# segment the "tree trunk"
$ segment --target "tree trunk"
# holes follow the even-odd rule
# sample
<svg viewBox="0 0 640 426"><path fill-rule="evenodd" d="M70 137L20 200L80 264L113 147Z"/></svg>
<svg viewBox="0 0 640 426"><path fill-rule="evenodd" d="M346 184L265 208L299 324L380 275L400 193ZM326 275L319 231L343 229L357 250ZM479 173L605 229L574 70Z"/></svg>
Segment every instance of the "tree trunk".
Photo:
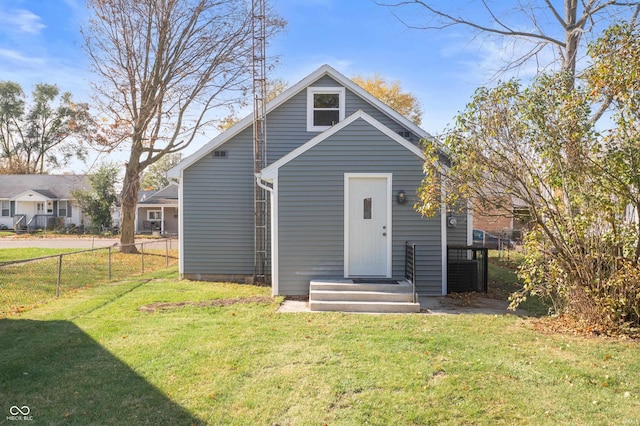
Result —
<svg viewBox="0 0 640 426"><path fill-rule="evenodd" d="M576 70L577 55L579 47L579 42L582 35L583 28L577 28L577 0L565 0L565 21L566 25L565 30L565 51L562 66L562 70L568 72L570 76L575 76ZM572 89L573 87L573 80L572 82Z"/></svg>
<svg viewBox="0 0 640 426"><path fill-rule="evenodd" d="M123 188L121 196L121 238L120 236L121 250L124 253L138 253L134 244L135 240L135 211L137 206L138 194L140 184L139 159L139 155L136 155L132 152L129 163L127 164L123 183Z"/></svg>

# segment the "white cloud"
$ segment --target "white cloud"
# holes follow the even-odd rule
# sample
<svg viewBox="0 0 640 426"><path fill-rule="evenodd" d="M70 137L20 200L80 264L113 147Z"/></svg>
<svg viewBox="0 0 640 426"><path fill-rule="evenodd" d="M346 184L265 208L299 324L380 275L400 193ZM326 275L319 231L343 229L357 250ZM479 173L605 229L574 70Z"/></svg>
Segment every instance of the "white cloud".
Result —
<svg viewBox="0 0 640 426"><path fill-rule="evenodd" d="M33 57L29 57L18 51L10 49L6 49L0 48L0 57L19 62L34 64L40 64L44 63L42 58Z"/></svg>
<svg viewBox="0 0 640 426"><path fill-rule="evenodd" d="M522 64L511 69L506 69L511 64L516 63L531 52L536 46L533 42L522 39L513 39L485 36L478 36L470 40L460 35L451 38L448 43L444 43L445 48L441 49L441 55L450 60L455 60L458 64L458 72L454 75L465 83L475 85L485 85L498 80L506 80L512 78L527 80L532 78L541 71L549 68L551 64L558 63L552 47L548 46Z"/></svg>
<svg viewBox="0 0 640 426"><path fill-rule="evenodd" d="M76 11L81 10L84 3L79 0L63 0L66 5L73 11L75 12Z"/></svg>
<svg viewBox="0 0 640 426"><path fill-rule="evenodd" d="M25 9L18 9L10 11L0 11L0 27L4 27L5 32L10 31L29 34L37 35L47 26L43 24L41 17Z"/></svg>

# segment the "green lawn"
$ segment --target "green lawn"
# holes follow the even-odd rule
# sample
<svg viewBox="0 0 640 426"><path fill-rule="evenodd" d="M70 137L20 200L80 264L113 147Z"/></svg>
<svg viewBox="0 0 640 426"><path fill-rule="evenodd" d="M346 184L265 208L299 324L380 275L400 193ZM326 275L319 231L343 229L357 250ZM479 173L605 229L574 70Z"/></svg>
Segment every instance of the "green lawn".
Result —
<svg viewBox="0 0 640 426"><path fill-rule="evenodd" d="M511 294L521 289L522 285L517 276L517 271L519 266L523 259L522 254L516 251L502 252L491 250L489 254L488 285L488 297L503 300L508 300ZM537 296L529 296L519 307L524 309L533 315L540 316L548 315L550 306L550 303Z"/></svg>
<svg viewBox="0 0 640 426"><path fill-rule="evenodd" d="M179 281L173 268L129 281L96 286L59 299L25 313L0 320L0 424L13 405L30 407L33 424L206 424L323 425L500 424L511 425L640 424L640 348L637 342L541 334L532 329L532 319L491 315L369 315L326 313L277 314L278 300L239 304L244 298L268 297L270 289L245 285ZM161 302L177 304L174 309L152 310L154 304ZM189 305L178 307L185 302L205 302L201 306Z"/></svg>
<svg viewBox="0 0 640 426"><path fill-rule="evenodd" d="M50 248L0 248L0 263L12 261L28 259L53 255L77 251L82 249L72 249Z"/></svg>
<svg viewBox="0 0 640 426"><path fill-rule="evenodd" d="M165 250L145 250L145 254L125 254L116 249L83 250L79 249L4 249L0 250L0 262L51 255L41 260L4 265L0 269L0 318L18 312L33 308L55 298L58 290L61 294L75 291L86 286L109 281L109 272L112 280L122 280L153 270L165 267L167 263ZM177 251L169 250L169 264L177 263ZM64 252L72 252L62 256L50 256Z"/></svg>

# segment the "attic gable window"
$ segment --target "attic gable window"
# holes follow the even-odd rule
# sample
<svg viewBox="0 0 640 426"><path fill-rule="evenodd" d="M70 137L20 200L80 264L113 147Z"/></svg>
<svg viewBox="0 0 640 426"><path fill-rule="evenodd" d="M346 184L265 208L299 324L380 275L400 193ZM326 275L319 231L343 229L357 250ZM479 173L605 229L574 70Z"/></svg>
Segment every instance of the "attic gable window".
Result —
<svg viewBox="0 0 640 426"><path fill-rule="evenodd" d="M320 132L325 130L341 121L345 118L345 87L307 87L307 131L312 132Z"/></svg>

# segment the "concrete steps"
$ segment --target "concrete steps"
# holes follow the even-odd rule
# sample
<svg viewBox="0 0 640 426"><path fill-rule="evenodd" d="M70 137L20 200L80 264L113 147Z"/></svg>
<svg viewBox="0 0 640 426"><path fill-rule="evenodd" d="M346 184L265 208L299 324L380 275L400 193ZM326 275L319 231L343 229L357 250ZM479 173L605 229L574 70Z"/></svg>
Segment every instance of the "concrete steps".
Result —
<svg viewBox="0 0 640 426"><path fill-rule="evenodd" d="M379 283L354 283L349 279L336 281L311 281L310 285L309 304L311 311L365 312L374 313L412 313L420 311L420 304L413 302L413 291L411 283L407 281L401 281L397 284Z"/></svg>

